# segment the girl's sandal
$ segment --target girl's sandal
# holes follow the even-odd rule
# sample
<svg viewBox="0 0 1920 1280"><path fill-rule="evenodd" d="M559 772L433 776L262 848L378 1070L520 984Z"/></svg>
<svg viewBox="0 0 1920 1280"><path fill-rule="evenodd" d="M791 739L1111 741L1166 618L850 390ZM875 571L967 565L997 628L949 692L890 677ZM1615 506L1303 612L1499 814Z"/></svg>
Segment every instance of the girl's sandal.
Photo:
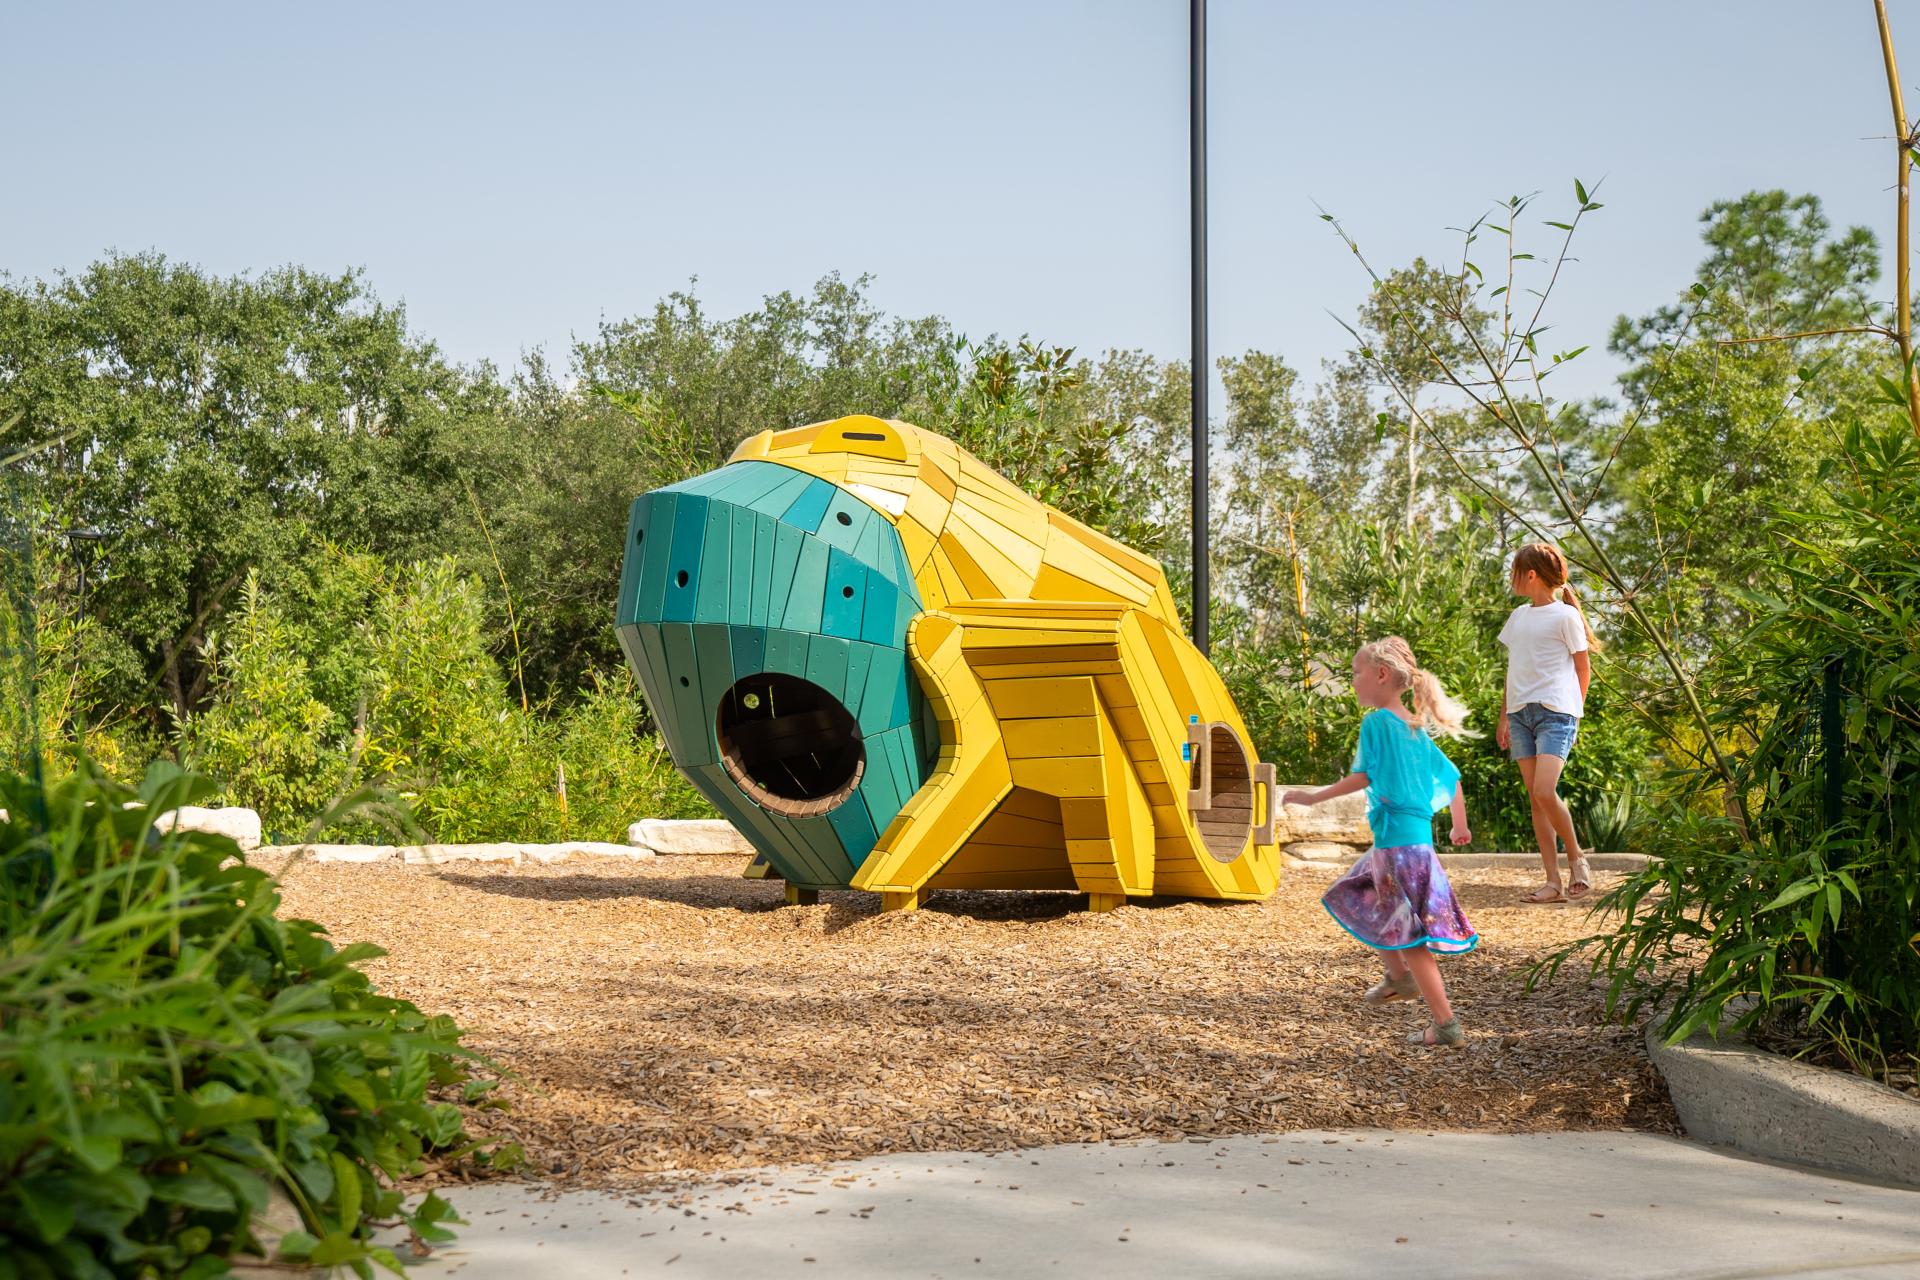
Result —
<svg viewBox="0 0 1920 1280"><path fill-rule="evenodd" d="M1567 898L1576 899L1584 896L1591 890L1592 873L1586 856L1582 854L1571 859L1569 881L1566 892Z"/></svg>
<svg viewBox="0 0 1920 1280"><path fill-rule="evenodd" d="M1418 987L1412 976L1408 974L1398 978L1386 978L1365 992L1362 998L1365 1003L1376 1005L1398 1000L1418 997Z"/></svg>
<svg viewBox="0 0 1920 1280"><path fill-rule="evenodd" d="M1456 1047L1464 1044L1466 1037L1457 1015L1442 1024L1430 1024L1422 1030L1408 1034L1407 1041L1412 1044L1434 1047Z"/></svg>
<svg viewBox="0 0 1920 1280"><path fill-rule="evenodd" d="M1558 883L1548 883L1521 897L1520 902L1527 905L1548 905L1567 902L1567 895Z"/></svg>

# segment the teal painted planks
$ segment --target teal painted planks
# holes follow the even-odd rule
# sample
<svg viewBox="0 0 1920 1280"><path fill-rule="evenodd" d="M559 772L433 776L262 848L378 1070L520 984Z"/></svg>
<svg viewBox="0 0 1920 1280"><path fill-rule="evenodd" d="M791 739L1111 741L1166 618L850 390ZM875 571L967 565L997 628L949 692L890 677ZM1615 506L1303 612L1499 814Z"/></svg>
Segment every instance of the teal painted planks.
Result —
<svg viewBox="0 0 1920 1280"><path fill-rule="evenodd" d="M765 671L766 637L765 629L754 627L734 627L731 638L731 648L733 659L733 676L735 681Z"/></svg>
<svg viewBox="0 0 1920 1280"><path fill-rule="evenodd" d="M654 623L661 619L678 495L663 492L644 496L635 503L648 502L645 539L630 546L627 555L640 559L640 574L632 609L632 620L644 623Z"/></svg>
<svg viewBox="0 0 1920 1280"><path fill-rule="evenodd" d="M820 624L820 629L827 634L850 640L860 639L862 610L867 590L867 572L863 565L838 549L829 548Z"/></svg>
<svg viewBox="0 0 1920 1280"><path fill-rule="evenodd" d="M860 702L863 698L870 665L873 659L873 646L861 643L850 643L848 647L848 667L846 681L846 693L841 700L851 715L858 719Z"/></svg>
<svg viewBox="0 0 1920 1280"><path fill-rule="evenodd" d="M653 501L652 495L648 494L635 499L631 505L622 561L621 577L614 610L614 622L616 627L633 620L635 599L637 595L645 557L644 549L647 515Z"/></svg>
<svg viewBox="0 0 1920 1280"><path fill-rule="evenodd" d="M732 507L722 501L709 499L707 506L707 518L704 543L696 583L693 621L701 623L722 622L726 620L731 582L731 555Z"/></svg>
<svg viewBox="0 0 1920 1280"><path fill-rule="evenodd" d="M810 638L805 679L830 693L837 700L845 700L849 642L830 636L815 635Z"/></svg>
<svg viewBox="0 0 1920 1280"><path fill-rule="evenodd" d="M768 814L741 794L720 765L710 763L687 771L704 795L733 823L788 882L803 884L833 884L825 878L830 874L817 860L809 847L786 831L779 820Z"/></svg>
<svg viewBox="0 0 1920 1280"><path fill-rule="evenodd" d="M828 882L844 885L852 878L853 865L844 848L839 833L827 816L791 820L790 830L798 840L805 843L817 862L835 878Z"/></svg>
<svg viewBox="0 0 1920 1280"><path fill-rule="evenodd" d="M778 615L770 614L768 622L796 630L815 631L819 629L822 613L829 548L817 539L804 537L785 606Z"/></svg>
<svg viewBox="0 0 1920 1280"><path fill-rule="evenodd" d="M801 494L805 492L816 482L815 478L802 472L789 470L785 479L767 493L750 504L753 510L774 520L779 520Z"/></svg>
<svg viewBox="0 0 1920 1280"><path fill-rule="evenodd" d="M817 478L809 478L813 480L788 507L780 518L784 521L807 533L815 531L837 491L833 485Z"/></svg>
<svg viewBox="0 0 1920 1280"><path fill-rule="evenodd" d="M772 518L756 513L754 528L753 556L750 571L748 624L755 627L764 627L767 623L769 583L774 561L779 524Z"/></svg>
<svg viewBox="0 0 1920 1280"><path fill-rule="evenodd" d="M696 657L700 668L703 699L699 709L708 733L717 735L716 722L721 701L734 682L731 637L732 628L725 625L697 624L693 627L693 640Z"/></svg>
<svg viewBox="0 0 1920 1280"><path fill-rule="evenodd" d="M640 624L633 629L639 646L645 656L647 669L645 686L650 706L653 707L656 724L663 722L672 712L667 662L660 626L656 624Z"/></svg>
<svg viewBox="0 0 1920 1280"><path fill-rule="evenodd" d="M744 625L751 623L752 587L756 546L756 528L764 519L746 507L732 506L730 510L731 519L728 603L721 620Z"/></svg>
<svg viewBox="0 0 1920 1280"><path fill-rule="evenodd" d="M871 644L888 645L904 643L904 632L896 634L900 595L893 585L876 574L869 574L859 631L859 638Z"/></svg>
<svg viewBox="0 0 1920 1280"><path fill-rule="evenodd" d="M777 526L774 558L769 574L769 593L765 624L771 627L782 625L801 548L806 539L795 527L782 523Z"/></svg>
<svg viewBox="0 0 1920 1280"><path fill-rule="evenodd" d="M872 850L877 837L876 830L866 805L857 798L850 798L829 813L827 817L839 837L839 842L851 870L858 867Z"/></svg>
<svg viewBox="0 0 1920 1280"><path fill-rule="evenodd" d="M864 688L858 717L863 735L876 735L905 721L896 717L898 705L906 683L911 677L904 652L896 649L875 647Z"/></svg>
<svg viewBox="0 0 1920 1280"><path fill-rule="evenodd" d="M661 628L667 663L669 701L672 707L672 731L668 738L676 763L684 769L692 764L712 763L715 759L711 728L702 710L707 704L700 677L700 667L690 624L668 623Z"/></svg>
<svg viewBox="0 0 1920 1280"><path fill-rule="evenodd" d="M850 494L836 489L824 515L820 519L817 534L822 540L854 556L863 532L882 518L866 503Z"/></svg>
<svg viewBox="0 0 1920 1280"><path fill-rule="evenodd" d="M689 623L694 616L695 591L707 525L707 499L696 495L682 494L676 500L672 542L667 570L661 619L667 622Z"/></svg>
<svg viewBox="0 0 1920 1280"><path fill-rule="evenodd" d="M808 634L780 628L769 628L766 633L767 643L764 667L766 671L782 673L804 678L806 673L807 655L810 638Z"/></svg>

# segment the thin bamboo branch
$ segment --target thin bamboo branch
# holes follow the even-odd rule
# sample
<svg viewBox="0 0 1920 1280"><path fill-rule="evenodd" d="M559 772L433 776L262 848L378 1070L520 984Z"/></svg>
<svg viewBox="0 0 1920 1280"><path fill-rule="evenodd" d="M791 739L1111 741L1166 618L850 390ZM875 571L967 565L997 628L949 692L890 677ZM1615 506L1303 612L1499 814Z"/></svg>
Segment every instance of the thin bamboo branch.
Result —
<svg viewBox="0 0 1920 1280"><path fill-rule="evenodd" d="M1885 0L1874 0L1875 10L1894 123L1897 158L1896 299L1896 339L1900 345L1909 422L1916 436L1920 438L1920 395L1916 394L1910 284L1911 251L1909 233L1910 182L1914 141L1906 115Z"/></svg>

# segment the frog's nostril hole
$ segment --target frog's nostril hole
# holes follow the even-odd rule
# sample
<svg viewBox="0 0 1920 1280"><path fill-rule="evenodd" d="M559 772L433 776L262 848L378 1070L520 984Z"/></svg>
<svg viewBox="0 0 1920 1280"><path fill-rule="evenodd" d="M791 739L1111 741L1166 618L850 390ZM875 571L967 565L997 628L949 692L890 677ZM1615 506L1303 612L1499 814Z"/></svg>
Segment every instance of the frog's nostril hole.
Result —
<svg viewBox="0 0 1920 1280"><path fill-rule="evenodd" d="M850 526L851 522L851 517L846 511L836 512L836 518L839 523L844 526Z"/></svg>
<svg viewBox="0 0 1920 1280"><path fill-rule="evenodd" d="M679 682L682 687L690 687L690 682L689 678L685 676L679 677Z"/></svg>
<svg viewBox="0 0 1920 1280"><path fill-rule="evenodd" d="M848 598L852 598L855 594L853 586L844 586L842 590L843 597Z"/></svg>
<svg viewBox="0 0 1920 1280"><path fill-rule="evenodd" d="M678 586L684 587L688 584L689 576L687 571L682 570L677 573L676 580Z"/></svg>

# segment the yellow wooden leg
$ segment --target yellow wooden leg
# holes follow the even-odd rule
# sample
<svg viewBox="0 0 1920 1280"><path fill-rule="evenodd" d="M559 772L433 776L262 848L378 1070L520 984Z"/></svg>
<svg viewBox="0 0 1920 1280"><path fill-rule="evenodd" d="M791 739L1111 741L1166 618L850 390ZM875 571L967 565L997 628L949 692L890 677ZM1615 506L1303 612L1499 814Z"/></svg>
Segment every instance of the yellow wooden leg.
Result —
<svg viewBox="0 0 1920 1280"><path fill-rule="evenodd" d="M803 888L789 883L785 887L785 899L788 905L817 905L819 901L819 890Z"/></svg>
<svg viewBox="0 0 1920 1280"><path fill-rule="evenodd" d="M912 891L890 891L882 893L882 911L911 911L919 909L922 901L921 894L917 889Z"/></svg>
<svg viewBox="0 0 1920 1280"><path fill-rule="evenodd" d="M1088 895L1088 912L1099 913L1112 911L1126 904L1126 895L1119 893L1105 893L1095 892Z"/></svg>

